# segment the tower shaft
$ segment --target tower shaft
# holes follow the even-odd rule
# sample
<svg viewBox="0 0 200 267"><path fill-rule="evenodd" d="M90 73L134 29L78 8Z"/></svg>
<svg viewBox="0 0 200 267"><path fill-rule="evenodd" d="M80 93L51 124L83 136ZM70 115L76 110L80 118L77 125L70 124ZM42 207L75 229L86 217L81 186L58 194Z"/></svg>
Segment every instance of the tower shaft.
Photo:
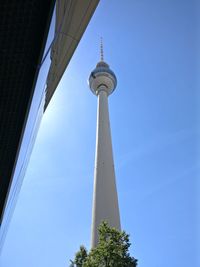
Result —
<svg viewBox="0 0 200 267"><path fill-rule="evenodd" d="M91 244L92 248L96 247L98 243L98 226L103 220L107 221L110 226L120 230L120 219L118 201L115 177L114 162L113 157L111 135L109 117L108 102L108 98L106 90L104 85L101 85L102 88L99 88L98 98L97 119L96 146L95 164L94 181L93 205L92 220L92 237Z"/></svg>

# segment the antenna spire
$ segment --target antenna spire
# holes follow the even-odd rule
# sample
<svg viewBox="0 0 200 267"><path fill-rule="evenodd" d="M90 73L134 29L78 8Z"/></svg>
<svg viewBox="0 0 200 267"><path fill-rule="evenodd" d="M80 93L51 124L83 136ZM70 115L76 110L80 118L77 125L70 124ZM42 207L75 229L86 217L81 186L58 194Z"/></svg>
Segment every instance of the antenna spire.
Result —
<svg viewBox="0 0 200 267"><path fill-rule="evenodd" d="M103 46L103 39L101 36L100 41L100 60L103 61L104 61L104 57Z"/></svg>

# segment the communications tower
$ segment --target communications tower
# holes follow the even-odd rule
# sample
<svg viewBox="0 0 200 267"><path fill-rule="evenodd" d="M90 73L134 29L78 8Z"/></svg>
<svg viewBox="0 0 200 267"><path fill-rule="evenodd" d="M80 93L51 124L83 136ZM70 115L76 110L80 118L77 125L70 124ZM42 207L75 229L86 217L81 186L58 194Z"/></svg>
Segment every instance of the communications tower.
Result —
<svg viewBox="0 0 200 267"><path fill-rule="evenodd" d="M104 220L108 222L109 226L114 227L119 230L121 229L120 222L120 218L116 185L115 178L114 162L113 157L112 144L110 126L109 117L108 100L108 96L115 90L117 83L117 79L113 71L110 69L108 64L104 61L103 52L103 45L101 39L101 48L100 46L101 53L100 62L98 62L95 69L91 73L89 79L89 85L92 92L96 95L98 99L97 118L96 141L95 167L94 176L93 206L92 217L92 226L91 247L93 248L97 246L98 242L98 227L100 223Z"/></svg>

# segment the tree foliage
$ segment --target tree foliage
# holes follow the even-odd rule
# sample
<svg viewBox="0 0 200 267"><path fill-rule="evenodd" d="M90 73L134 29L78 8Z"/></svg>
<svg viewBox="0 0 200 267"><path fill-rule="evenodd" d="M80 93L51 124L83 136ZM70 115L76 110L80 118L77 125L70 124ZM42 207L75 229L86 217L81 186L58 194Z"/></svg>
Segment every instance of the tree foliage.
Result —
<svg viewBox="0 0 200 267"><path fill-rule="evenodd" d="M75 254L75 259L72 266L81 267L136 267L138 261L133 257L131 257L128 251L130 244L129 239L129 235L124 232L125 231L120 232L114 228L109 227L107 223L103 222L99 227L99 241L98 245L87 254L86 250L82 245L79 251Z"/></svg>
<svg viewBox="0 0 200 267"><path fill-rule="evenodd" d="M88 255L87 252L86 248L84 246L80 246L80 250L76 253L74 261L71 261L71 263L70 267L82 267L86 260Z"/></svg>

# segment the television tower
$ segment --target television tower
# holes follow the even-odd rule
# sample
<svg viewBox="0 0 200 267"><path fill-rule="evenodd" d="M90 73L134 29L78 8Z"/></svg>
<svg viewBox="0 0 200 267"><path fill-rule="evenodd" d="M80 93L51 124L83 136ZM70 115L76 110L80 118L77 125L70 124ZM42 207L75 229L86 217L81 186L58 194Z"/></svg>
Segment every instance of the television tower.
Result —
<svg viewBox="0 0 200 267"><path fill-rule="evenodd" d="M108 97L115 89L117 84L117 80L114 72L110 69L108 64L104 60L102 38L101 40L100 53L101 55L100 60L97 64L95 69L91 73L89 79L89 85L91 90L98 98L97 119L96 142L95 168L94 175L93 207L92 216L92 226L91 247L93 248L97 246L98 242L98 227L100 223L104 220L108 222L109 226L114 227L119 230L121 229L117 192L115 178L114 162L113 158L111 134L110 128L108 104Z"/></svg>

